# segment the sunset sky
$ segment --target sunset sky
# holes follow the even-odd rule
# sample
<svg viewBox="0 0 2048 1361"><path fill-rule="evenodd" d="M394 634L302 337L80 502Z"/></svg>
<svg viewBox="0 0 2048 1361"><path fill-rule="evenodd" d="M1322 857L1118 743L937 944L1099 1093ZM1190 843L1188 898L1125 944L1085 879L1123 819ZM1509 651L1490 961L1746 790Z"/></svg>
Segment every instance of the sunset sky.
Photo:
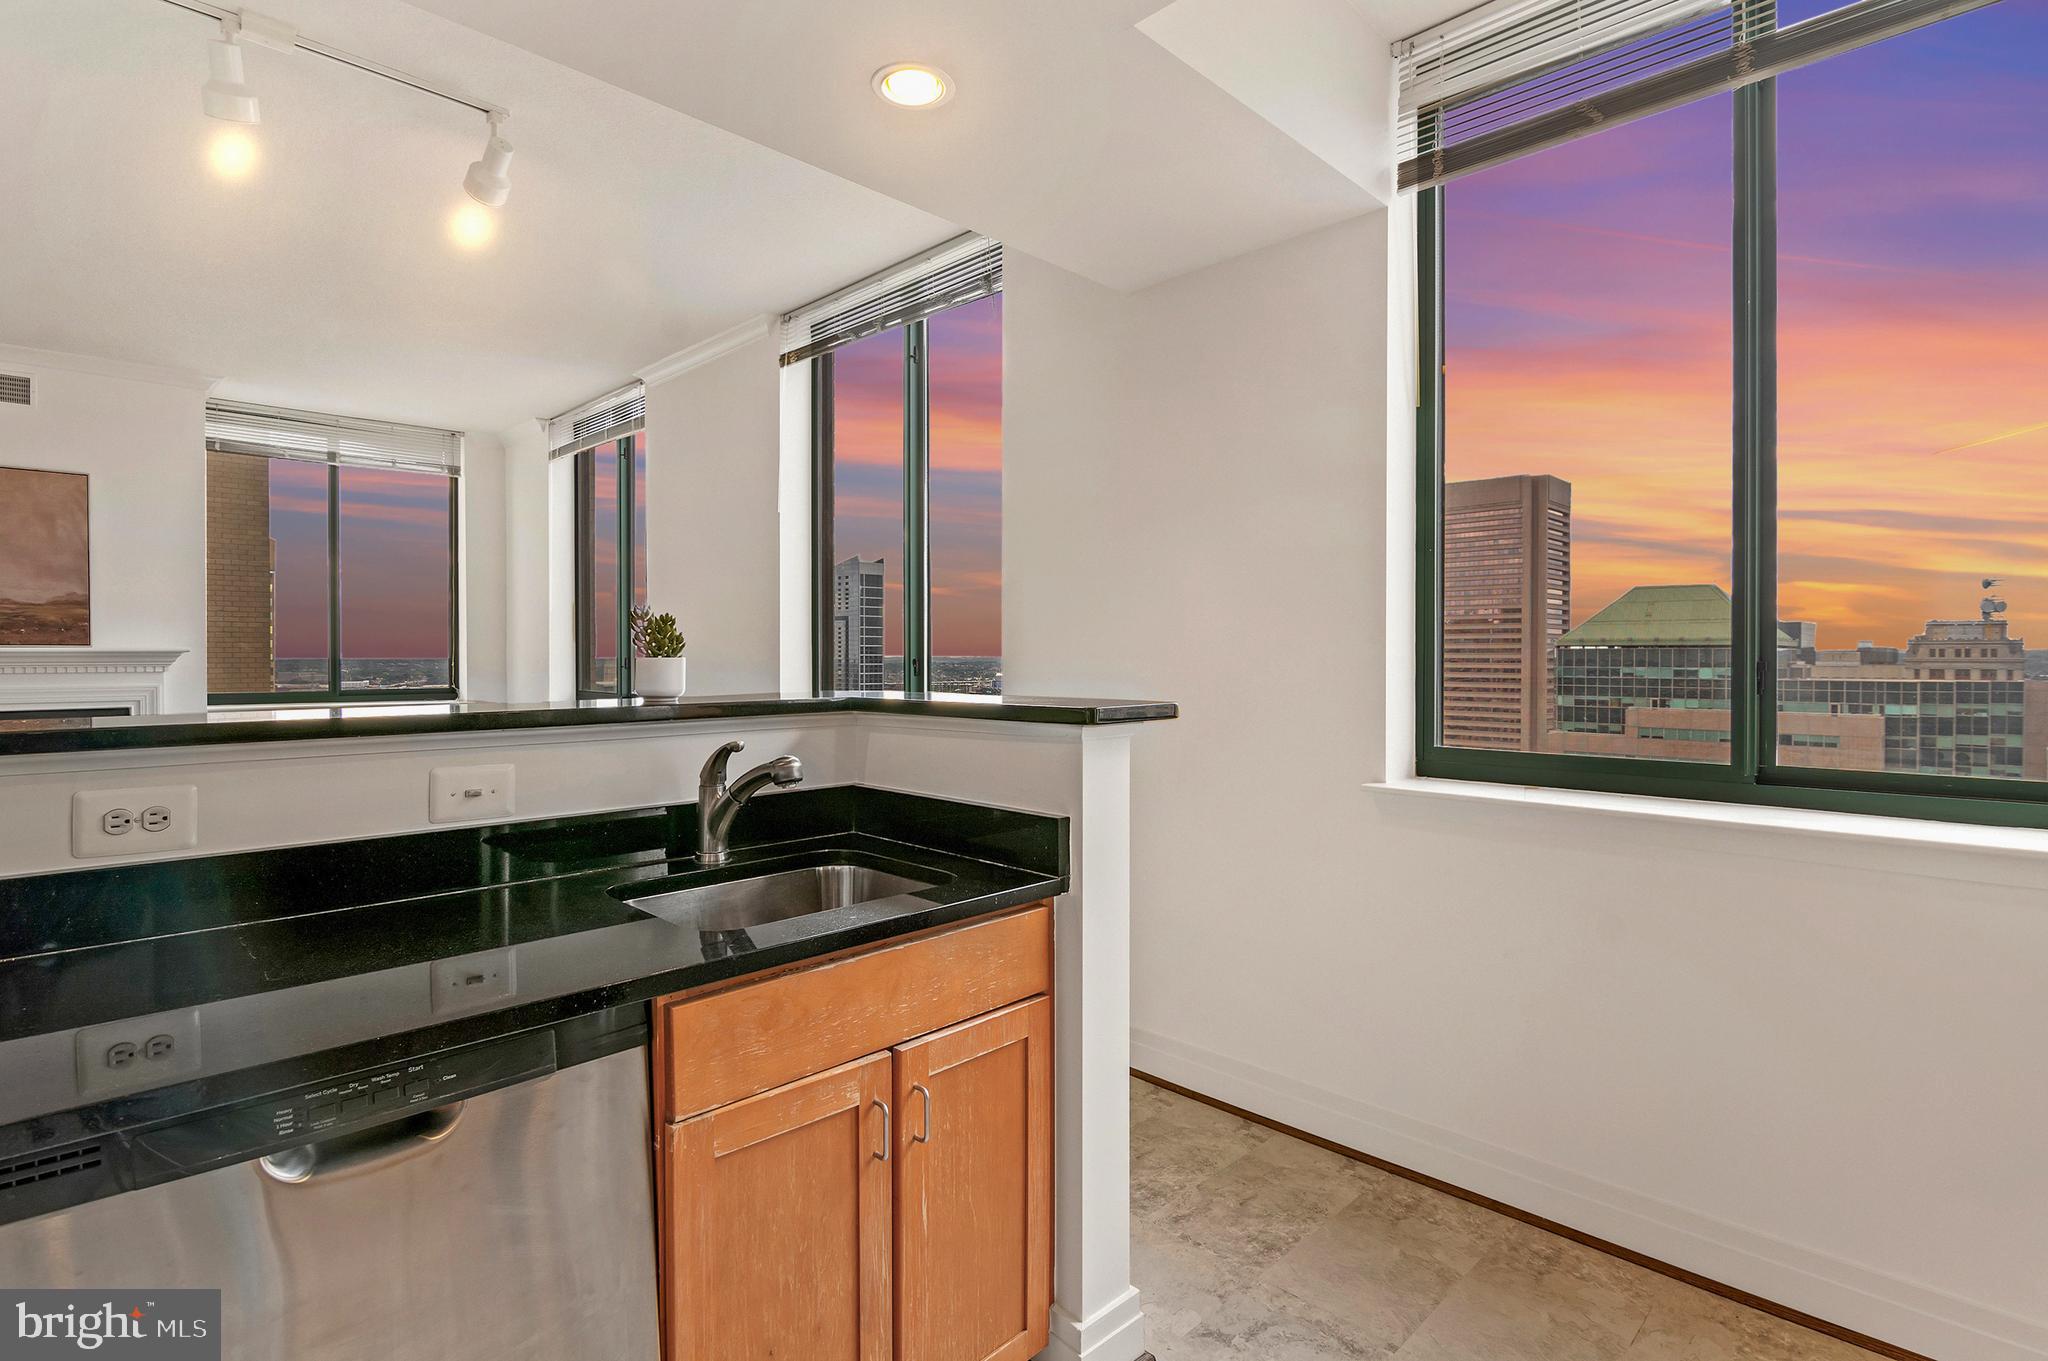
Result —
<svg viewBox="0 0 2048 1361"><path fill-rule="evenodd" d="M1001 295L997 295L939 313L929 320L931 441L930 518L933 652L942 656L993 656L1001 653ZM902 575L902 465L903 333L897 329L856 342L835 353L834 558L879 557L885 561L886 652L900 654L903 644Z"/></svg>
<svg viewBox="0 0 2048 1361"><path fill-rule="evenodd" d="M341 472L343 591L342 626L344 656L352 658L433 658L447 655L449 633L448 486L445 478L367 468L343 468ZM325 657L327 653L327 467L275 458L269 463L271 535L276 544L276 649L279 657Z"/></svg>
<svg viewBox="0 0 2048 1361"><path fill-rule="evenodd" d="M1932 617L1975 618L1981 576L2004 577L2014 634L2048 647L2048 138L2048 0L2009 0L1779 79L1780 617L1816 620L1822 647L1903 643ZM1633 584L1730 582L1732 97L1719 96L1456 181L1446 190L1446 478L1551 472L1573 483L1574 622L1583 621ZM1825 8L1804 0L1780 8L1798 18Z"/></svg>

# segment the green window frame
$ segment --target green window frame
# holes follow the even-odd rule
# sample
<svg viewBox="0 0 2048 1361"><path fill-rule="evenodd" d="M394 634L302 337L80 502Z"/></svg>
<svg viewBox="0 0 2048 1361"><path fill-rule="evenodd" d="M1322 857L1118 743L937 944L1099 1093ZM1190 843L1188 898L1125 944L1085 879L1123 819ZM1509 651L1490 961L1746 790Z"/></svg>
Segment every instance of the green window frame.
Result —
<svg viewBox="0 0 2048 1361"><path fill-rule="evenodd" d="M902 539L904 634L904 692L928 694L931 665L929 488L930 482L930 411L927 322L922 317L899 327L903 352L903 392ZM834 544L835 388L836 354L829 351L812 360L813 519L812 526L813 594L813 680L819 694L833 690L832 590L836 551Z"/></svg>
<svg viewBox="0 0 2048 1361"><path fill-rule="evenodd" d="M947 678L938 664L961 654L934 649L934 584L945 585L945 573L934 570L933 343L931 320L949 310L942 309L877 334L881 337L899 336L902 353L901 414L901 544L904 647L903 692L917 695L965 693L946 689ZM834 690L834 574L840 551L835 545L836 381L837 351L829 350L811 359L812 513L811 522L813 683L819 694ZM965 300L961 307L986 304L988 294ZM938 354L947 354L942 334Z"/></svg>
<svg viewBox="0 0 2048 1361"><path fill-rule="evenodd" d="M640 483L646 453L643 432L615 437L615 445L617 580L612 584L617 645L611 682L597 678L598 660L593 654L593 617L597 595L596 547L591 536L595 502L596 448L581 450L573 456L575 547L573 567L576 652L576 696L579 700L628 698L634 694L633 650L630 644L630 610L645 601L646 581L635 569L643 548L637 528L644 522Z"/></svg>
<svg viewBox="0 0 2048 1361"><path fill-rule="evenodd" d="M1442 515L1445 462L1444 189L1440 185L1415 194L1418 350L1416 560L1415 774L1425 777L2016 827L2048 827L2048 782L1777 765L1777 649L1763 645L1777 630L1776 528L1777 326L1777 95L1775 79L1738 88L1733 94L1733 373L1732 674L1728 763L1449 747L1441 742ZM1673 710L1671 727L1682 724L1685 710ZM1794 737L1785 746L1810 745L1813 740Z"/></svg>
<svg viewBox="0 0 2048 1361"><path fill-rule="evenodd" d="M325 501L327 577L325 624L327 639L327 682L324 687L249 691L209 691L207 703L214 706L277 706L451 701L461 698L460 652L461 620L461 509L459 476L447 474L449 563L448 666L449 683L445 686L375 687L351 685L346 682L342 603L344 584L342 471L347 465L331 459L326 465ZM230 453L235 458L263 458L260 454Z"/></svg>

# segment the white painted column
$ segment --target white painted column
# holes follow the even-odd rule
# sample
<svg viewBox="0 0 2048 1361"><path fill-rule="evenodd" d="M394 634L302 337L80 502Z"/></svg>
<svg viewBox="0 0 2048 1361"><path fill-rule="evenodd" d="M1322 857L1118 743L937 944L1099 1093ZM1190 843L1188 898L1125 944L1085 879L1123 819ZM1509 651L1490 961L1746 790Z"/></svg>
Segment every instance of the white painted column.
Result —
<svg viewBox="0 0 2048 1361"><path fill-rule="evenodd" d="M1130 1275L1129 1112L1131 728L988 723L862 715L858 726L862 784L1061 815L1069 817L1070 891L1056 903L1054 1307L1049 1357L1057 1361L1134 1361L1144 1351L1143 1314Z"/></svg>

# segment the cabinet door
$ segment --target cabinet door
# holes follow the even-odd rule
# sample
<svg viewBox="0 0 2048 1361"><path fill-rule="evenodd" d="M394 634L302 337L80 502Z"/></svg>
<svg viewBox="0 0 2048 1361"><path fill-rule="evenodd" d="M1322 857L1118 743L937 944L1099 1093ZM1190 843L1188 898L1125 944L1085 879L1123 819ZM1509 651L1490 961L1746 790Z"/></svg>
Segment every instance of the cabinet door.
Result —
<svg viewBox="0 0 2048 1361"><path fill-rule="evenodd" d="M889 1123L891 1057L881 1053L667 1127L664 1269L669 1361L891 1361Z"/></svg>
<svg viewBox="0 0 2048 1361"><path fill-rule="evenodd" d="M1051 1003L1042 996L914 1041L895 1050L897 1186L896 1239L898 1361L1024 1361L1046 1346L1049 1322L1051 1255Z"/></svg>

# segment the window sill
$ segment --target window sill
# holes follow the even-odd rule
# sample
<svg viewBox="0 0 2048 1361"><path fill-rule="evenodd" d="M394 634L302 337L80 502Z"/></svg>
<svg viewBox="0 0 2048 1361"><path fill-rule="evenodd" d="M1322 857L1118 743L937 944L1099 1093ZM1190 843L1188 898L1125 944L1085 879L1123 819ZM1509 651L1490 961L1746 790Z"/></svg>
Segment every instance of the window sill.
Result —
<svg viewBox="0 0 2048 1361"><path fill-rule="evenodd" d="M1365 785L1369 794L1402 803L1421 801L1525 808L1626 819L1683 831L1727 831L1752 842L1739 850L1756 856L2040 889L2048 869L2048 830L1946 822L1889 816L1494 783L1457 779L1406 776Z"/></svg>

